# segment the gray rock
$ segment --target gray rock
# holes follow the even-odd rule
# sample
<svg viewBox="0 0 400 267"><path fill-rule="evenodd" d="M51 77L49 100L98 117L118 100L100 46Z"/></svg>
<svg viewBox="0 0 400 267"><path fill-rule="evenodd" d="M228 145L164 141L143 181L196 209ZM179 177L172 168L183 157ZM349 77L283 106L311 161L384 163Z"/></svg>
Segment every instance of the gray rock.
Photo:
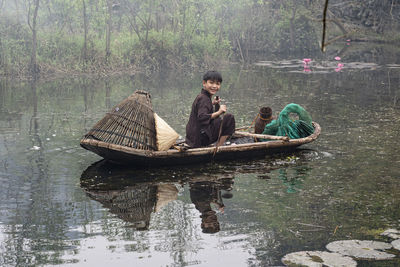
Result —
<svg viewBox="0 0 400 267"><path fill-rule="evenodd" d="M389 259L395 257L395 255L387 253L383 251L392 248L392 245L388 243L376 241L362 240L364 241L358 240L346 240L342 241L335 241L330 243L325 247L330 251L339 253L343 255L350 256L354 257L358 259L367 259L382 260Z"/></svg>
<svg viewBox="0 0 400 267"><path fill-rule="evenodd" d="M380 234L386 236L387 236L394 239L400 239L400 230L394 229L388 229L382 233Z"/></svg>
<svg viewBox="0 0 400 267"><path fill-rule="evenodd" d="M394 248L398 250L400 250L400 239L398 239L396 240L391 243L393 247Z"/></svg>
<svg viewBox="0 0 400 267"><path fill-rule="evenodd" d="M349 257L344 256L338 253L334 253L322 251L299 251L301 252L296 252L285 255L282 259L282 262L286 265L302 265L314 267L331 266L339 267L340 266L352 267L357 265L356 261Z"/></svg>

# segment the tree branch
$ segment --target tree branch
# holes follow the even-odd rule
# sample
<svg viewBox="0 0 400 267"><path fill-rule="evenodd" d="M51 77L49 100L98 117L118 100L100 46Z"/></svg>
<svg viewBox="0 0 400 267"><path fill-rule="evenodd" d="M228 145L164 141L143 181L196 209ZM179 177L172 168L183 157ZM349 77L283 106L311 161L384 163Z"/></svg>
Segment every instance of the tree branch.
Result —
<svg viewBox="0 0 400 267"><path fill-rule="evenodd" d="M325 4L323 14L323 31L322 35L321 50L323 53L325 50L325 45L326 29L326 17L328 5L329 0L325 0Z"/></svg>

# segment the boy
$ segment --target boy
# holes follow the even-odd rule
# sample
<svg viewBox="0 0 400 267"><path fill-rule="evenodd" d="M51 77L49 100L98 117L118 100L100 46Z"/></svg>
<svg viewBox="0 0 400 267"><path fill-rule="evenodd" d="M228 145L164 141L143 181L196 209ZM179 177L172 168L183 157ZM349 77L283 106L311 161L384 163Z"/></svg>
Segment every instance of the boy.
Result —
<svg viewBox="0 0 400 267"><path fill-rule="evenodd" d="M223 145L227 138L235 132L235 120L233 115L225 112L227 111L226 105L220 105L220 109L214 112L213 105L219 104L221 100L217 99L212 100L212 97L219 91L222 81L222 77L220 73L215 71L209 71L203 75L203 88L192 104L192 108L189 120L186 126L186 142L190 147L194 148L206 146L217 141L216 147ZM226 113L222 119L221 115Z"/></svg>

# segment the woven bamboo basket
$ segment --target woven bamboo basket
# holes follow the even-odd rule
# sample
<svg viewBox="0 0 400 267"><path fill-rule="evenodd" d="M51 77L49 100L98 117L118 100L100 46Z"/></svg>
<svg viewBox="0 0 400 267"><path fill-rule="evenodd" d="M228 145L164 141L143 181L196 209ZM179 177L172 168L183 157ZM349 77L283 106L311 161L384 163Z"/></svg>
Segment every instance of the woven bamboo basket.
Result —
<svg viewBox="0 0 400 267"><path fill-rule="evenodd" d="M138 90L114 107L98 122L90 130L82 139L80 144L87 143L88 140L95 140L127 147L143 150L168 150L175 142L179 135L162 119L153 111L150 94L144 91ZM92 150L85 146L84 148Z"/></svg>

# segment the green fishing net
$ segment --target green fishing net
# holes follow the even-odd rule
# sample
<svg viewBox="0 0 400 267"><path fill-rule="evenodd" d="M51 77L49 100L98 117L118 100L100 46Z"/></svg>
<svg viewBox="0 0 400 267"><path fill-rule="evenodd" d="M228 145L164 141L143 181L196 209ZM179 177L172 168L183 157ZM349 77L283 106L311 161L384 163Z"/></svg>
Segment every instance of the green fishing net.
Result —
<svg viewBox="0 0 400 267"><path fill-rule="evenodd" d="M308 112L304 108L297 104L291 103L286 106L280 113L278 119L272 121L266 125L262 134L268 135L283 136L287 136L291 139L296 139L306 137L310 135L315 131L312 125L312 119ZM298 119L294 120L290 118L290 113L294 113L298 115ZM267 141L267 139L263 139L262 141Z"/></svg>

